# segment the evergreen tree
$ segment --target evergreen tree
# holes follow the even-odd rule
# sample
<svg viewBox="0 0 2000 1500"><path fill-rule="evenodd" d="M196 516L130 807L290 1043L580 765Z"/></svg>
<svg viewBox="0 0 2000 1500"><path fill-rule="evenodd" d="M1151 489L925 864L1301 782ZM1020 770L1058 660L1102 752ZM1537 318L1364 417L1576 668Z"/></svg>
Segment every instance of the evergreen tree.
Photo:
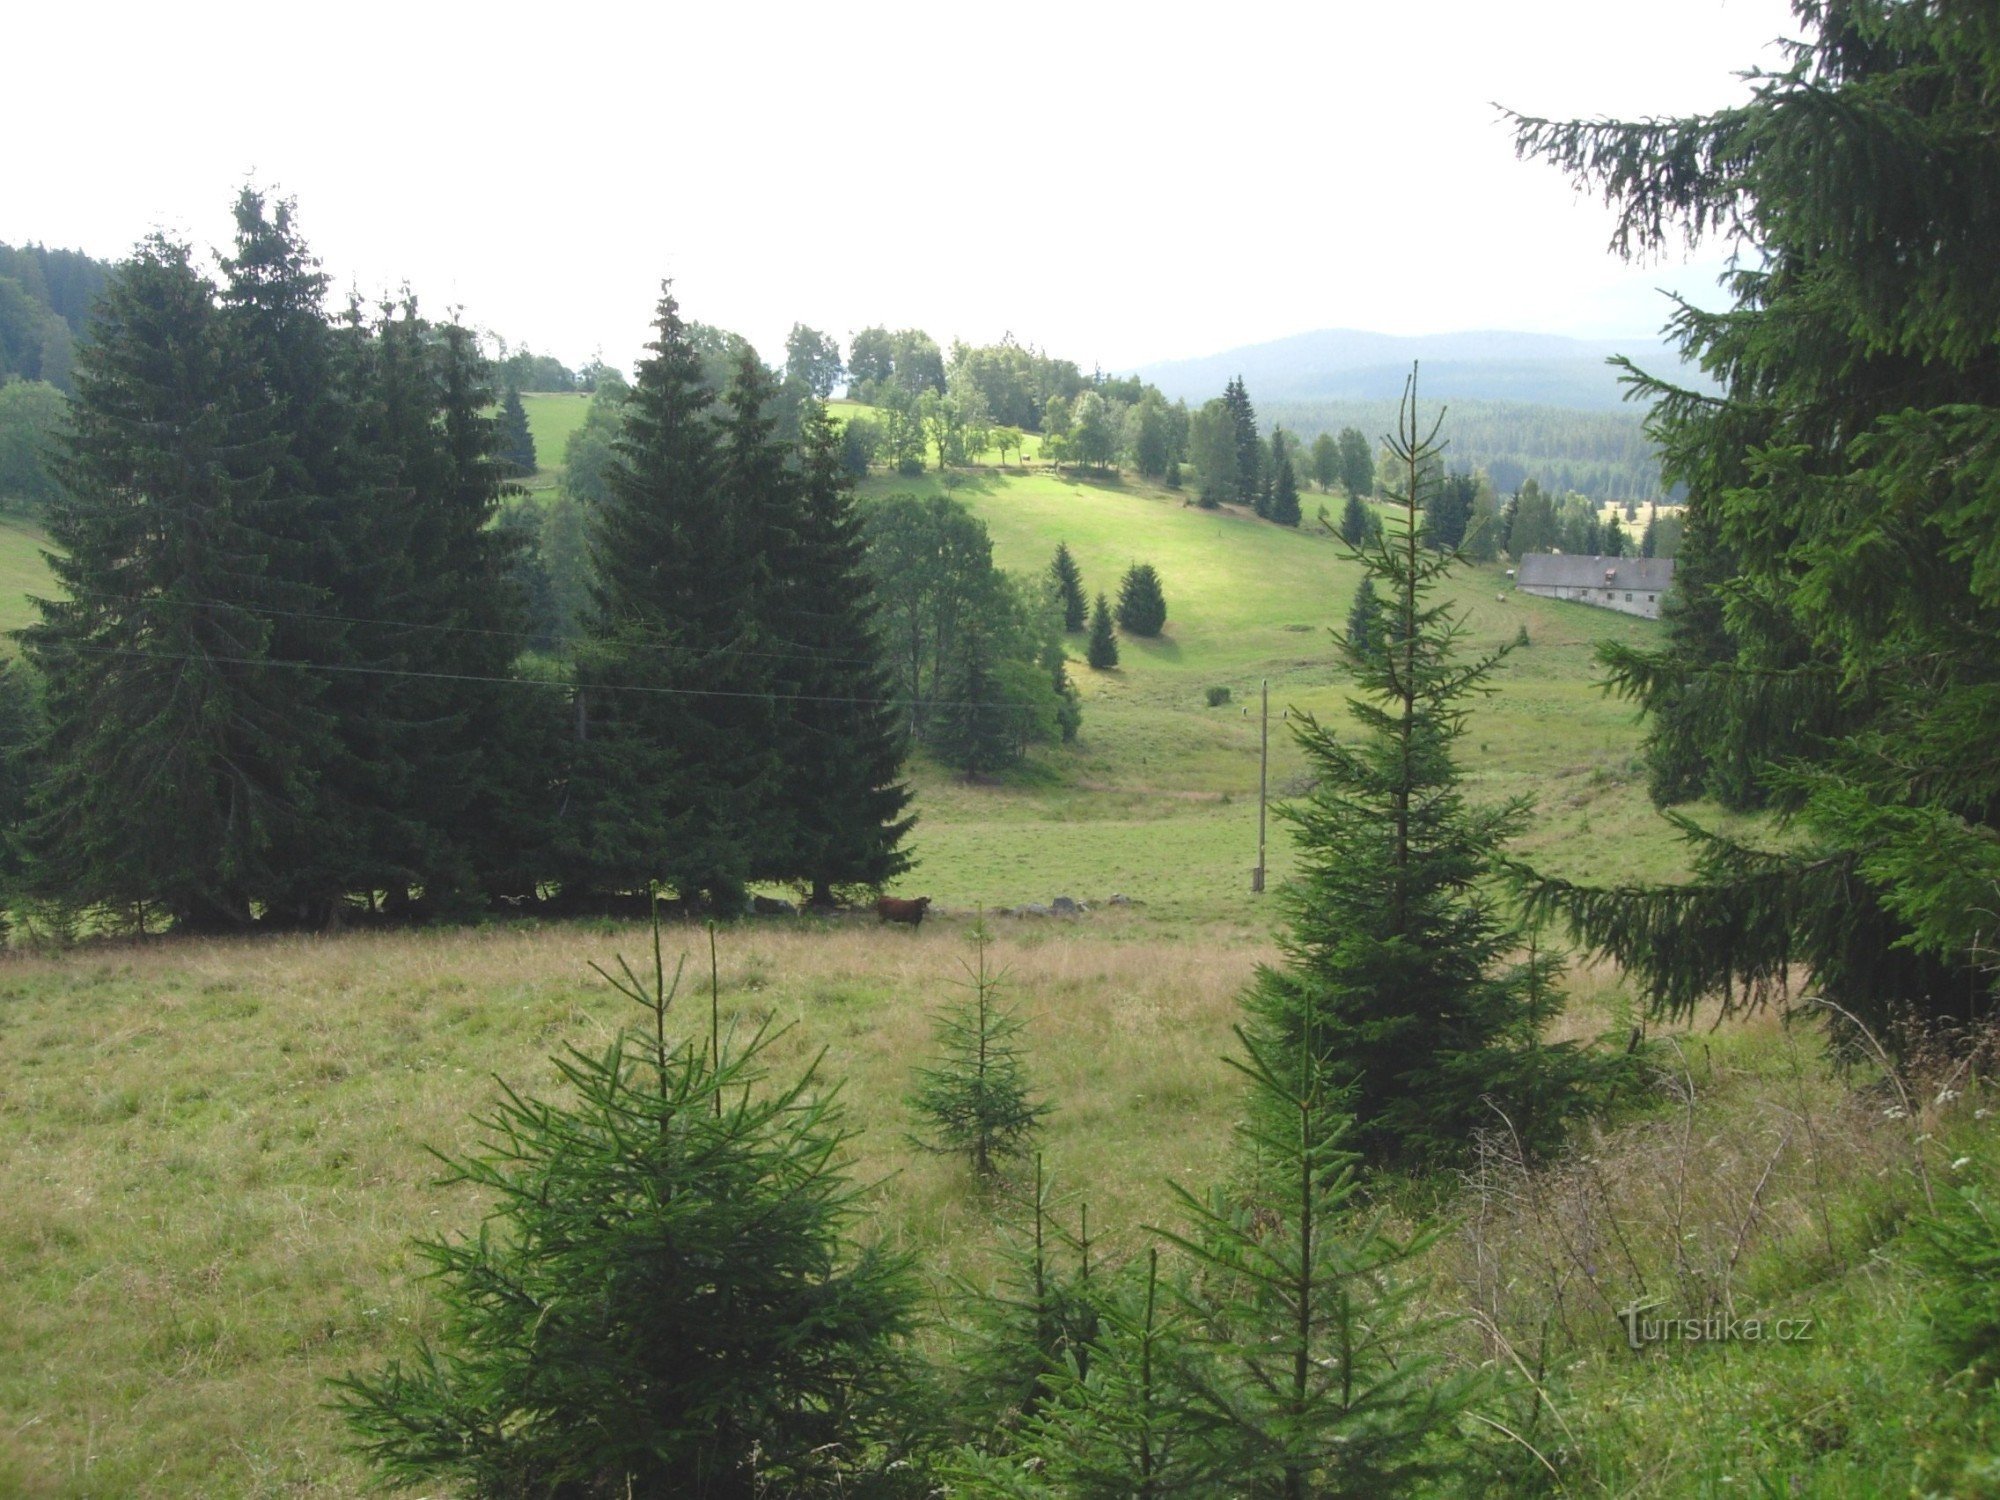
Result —
<svg viewBox="0 0 2000 1500"><path fill-rule="evenodd" d="M23 633L24 654L44 680L48 730L41 754L47 769L30 835L42 892L78 906L155 902L180 922L204 927L248 923L253 899L271 887L271 848L309 798L314 748L331 729L312 702L316 682L272 661L273 607L312 608L316 597L270 578L275 543L263 524L276 446L241 398L238 367L209 281L193 268L188 248L156 236L140 245L102 297L91 341L78 353L75 397L56 463L64 493L49 510L50 566L64 598L36 602L41 619Z"/></svg>
<svg viewBox="0 0 2000 1500"><path fill-rule="evenodd" d="M906 813L911 791L899 778L908 744L888 671L874 651L879 610L866 564L866 543L841 454L839 433L816 401L805 411L796 494L802 503L773 613L774 648L788 653L780 758L788 768L811 767L811 775L792 774L784 783L794 841L788 874L808 887L811 905L827 906L842 887L880 886L909 867L909 855L899 847L915 820Z"/></svg>
<svg viewBox="0 0 2000 1500"><path fill-rule="evenodd" d="M1096 670L1107 670L1118 666L1119 654L1110 611L1104 594L1100 592L1097 596L1091 620L1091 630L1086 659L1090 667Z"/></svg>
<svg viewBox="0 0 2000 1500"><path fill-rule="evenodd" d="M523 477L533 474L539 466L534 440L519 390L510 384L506 389L500 410L499 427L502 458L512 475Z"/></svg>
<svg viewBox="0 0 2000 1500"><path fill-rule="evenodd" d="M941 681L944 700L939 706L931 744L941 759L963 772L968 782L1014 761L1020 755L1020 726L1014 705L1009 703L1003 682L1003 665L989 620L970 621L957 638L955 658Z"/></svg>
<svg viewBox="0 0 2000 1500"><path fill-rule="evenodd" d="M840 1170L849 1131L834 1095L811 1068L791 1083L770 1084L766 1058L779 1036L761 1029L740 1047L717 1035L675 1041L668 1030L679 971L667 978L655 919L653 965L643 982L622 960L615 986L645 1011L643 1029L622 1031L601 1055L573 1049L553 1060L571 1098L557 1103L505 1091L473 1153L449 1161L449 1182L473 1187L492 1203L480 1234L418 1243L445 1309L439 1341L373 1375L349 1374L336 1384L358 1447L398 1483L450 1483L482 1495L680 1495L735 1500L771 1493L832 1496L890 1484L904 1457L907 1379L899 1346L914 1322L916 1291L908 1258L851 1243L861 1193Z"/></svg>
<svg viewBox="0 0 2000 1500"><path fill-rule="evenodd" d="M1359 547L1370 533L1369 512L1356 494L1350 492L1344 507L1339 530L1340 539L1350 547Z"/></svg>
<svg viewBox="0 0 2000 1500"><path fill-rule="evenodd" d="M1311 472L1313 481L1322 492L1330 491L1340 479L1342 470L1339 443L1333 433L1321 432L1314 440L1311 451Z"/></svg>
<svg viewBox="0 0 2000 1500"><path fill-rule="evenodd" d="M1346 640L1355 652L1365 657L1380 652L1386 632L1372 572L1364 575L1357 589L1347 621Z"/></svg>
<svg viewBox="0 0 2000 1500"><path fill-rule="evenodd" d="M990 936L982 921L971 932L976 964L966 965L965 1000L942 1011L935 1022L936 1065L918 1071L919 1085L909 1103L926 1124L930 1138L926 1147L942 1154L965 1156L979 1181L991 1180L1007 1161L1023 1156L1049 1105L1034 1099L1019 1039L1026 1024L1000 1004L998 991L1004 976L989 967Z"/></svg>
<svg viewBox="0 0 2000 1500"><path fill-rule="evenodd" d="M1425 461L1438 450L1418 425L1412 378L1393 451L1406 470L1402 514L1363 555L1364 567L1382 592L1383 640L1366 651L1352 638L1336 638L1361 695L1349 703L1366 737L1343 740L1309 714L1295 717L1295 737L1318 778L1313 793L1280 813L1296 828L1302 871L1288 899L1283 966L1261 968L1248 1000L1254 1056L1286 1069L1294 1091L1337 1088L1354 1117L1353 1146L1371 1166L1454 1159L1501 1110L1531 1153L1553 1145L1578 1102L1588 1066L1572 1044L1546 1044L1541 1033L1561 1007L1547 955L1512 964L1508 956L1529 945L1522 929L1502 919L1480 887L1497 872L1505 843L1524 823L1528 808L1521 801L1475 809L1461 793L1453 743L1464 733L1468 699L1479 693L1498 656L1465 662L1458 651L1465 630L1452 607L1430 598L1454 563L1452 553L1433 550L1423 520Z"/></svg>
<svg viewBox="0 0 2000 1500"><path fill-rule="evenodd" d="M608 480L611 502L592 513L593 605L588 639L578 658L582 734L565 839L574 877L587 886L626 891L664 877L684 899L704 895L719 908L738 906L758 850L772 847L770 813L780 812L768 655L759 646L757 615L765 596L766 559L749 548L763 541L767 522L762 502L730 503L782 468L767 450L754 376L733 392L737 404L716 419L696 343L670 291L662 290L655 337L626 406L626 430Z"/></svg>
<svg viewBox="0 0 2000 1500"><path fill-rule="evenodd" d="M303 751L313 773L312 792L274 840L271 885L260 894L270 918L318 927L337 921L351 892L407 887L424 842L423 825L396 790L413 776L412 725L395 710L397 680L381 669L400 669L398 610L410 579L409 514L394 490L394 458L363 432L373 395L365 333L353 322L336 331L324 309L328 280L301 236L294 204L244 188L234 205L234 253L223 261L222 311L244 405L258 414L274 463L259 525L272 540L269 568L271 583L301 601L271 615L270 656L300 665L300 696L323 710L323 729Z"/></svg>
<svg viewBox="0 0 2000 1500"><path fill-rule="evenodd" d="M1180 460L1176 458L1168 462L1165 475L1164 484L1169 491L1177 491L1181 489L1183 484Z"/></svg>
<svg viewBox="0 0 2000 1500"><path fill-rule="evenodd" d="M1682 233L1727 225L1747 240L1729 311L1678 307L1673 325L1682 349L1722 384L1721 400L1646 381L1667 482L1687 485L1688 505L1664 649L1606 651L1613 680L1650 714L1655 785L1670 798L1706 789L1771 802L1793 820L1780 850L1701 836L1694 885L1661 890L1579 892L1548 883L1542 898L1644 979L1655 1006L1682 1014L1706 995L1759 998L1810 971L1816 992L1886 1037L1934 1022L1965 1026L1994 1010L1989 894L2000 881L2000 785L1990 747L2000 739L2000 573L1991 565L2000 512L1989 456L2000 430L2000 366L1989 331L2000 324L2000 287L1990 273L1991 205L2000 199L2000 157L1990 148L2000 57L1989 15L1963 8L1858 1L1797 7L1808 36L1748 104L1710 116L1634 123L1518 121L1520 148L1604 189L1620 213L1614 248L1636 256Z"/></svg>
<svg viewBox="0 0 2000 1500"><path fill-rule="evenodd" d="M1064 542L1059 542L1049 571L1062 605L1064 631L1079 632L1085 628L1087 607L1079 568Z"/></svg>
<svg viewBox="0 0 2000 1500"><path fill-rule="evenodd" d="M1223 399L1236 456L1234 483L1217 498L1253 504L1260 493L1264 464L1263 446L1258 436L1255 412L1240 374L1226 386Z"/></svg>
<svg viewBox="0 0 2000 1500"><path fill-rule="evenodd" d="M1275 460L1272 496L1266 517L1279 525L1298 527L1302 519L1296 476L1289 456Z"/></svg>
<svg viewBox="0 0 2000 1500"><path fill-rule="evenodd" d="M1374 492L1376 482L1374 456L1367 440L1358 429L1349 427L1342 430L1338 439L1341 458L1341 480L1351 497L1367 496Z"/></svg>
<svg viewBox="0 0 2000 1500"><path fill-rule="evenodd" d="M1477 492L1477 482L1473 475L1461 471L1451 473L1433 488L1426 501L1426 533L1429 544L1441 551L1456 551L1462 547L1473 515Z"/></svg>
<svg viewBox="0 0 2000 1500"><path fill-rule="evenodd" d="M1398 1240L1356 1203L1358 1186L1338 1104L1341 1090L1326 1061L1304 1048L1283 1059L1262 1050L1245 1035L1246 1059L1233 1061L1251 1083L1251 1124L1243 1133L1257 1212L1245 1210L1243 1192L1218 1189L1203 1198L1175 1187L1190 1220L1188 1231L1168 1236L1191 1256L1196 1273L1184 1294L1195 1340L1182 1369L1177 1427L1195 1438L1200 1491L1274 1500L1406 1494L1437 1483L1450 1469L1449 1446L1460 1420L1485 1394L1480 1376L1445 1372L1421 1347L1430 1327L1411 1307L1418 1281L1397 1273L1428 1247L1431 1235Z"/></svg>
<svg viewBox="0 0 2000 1500"><path fill-rule="evenodd" d="M1061 1361L1044 1380L1046 1391L1029 1420L1014 1461L970 1466L963 1480L974 1493L1075 1497L1079 1500L1151 1500L1198 1491L1203 1481L1197 1430L1183 1418L1187 1395L1178 1375L1188 1362L1186 1319L1172 1288L1161 1280L1156 1247L1145 1256L1143 1274L1106 1278L1101 1272L1089 1289L1097 1317L1089 1342L1063 1350Z"/></svg>
<svg viewBox="0 0 2000 1500"><path fill-rule="evenodd" d="M1146 637L1158 637L1168 614L1161 581L1151 564L1134 564L1125 574L1120 585L1117 621L1119 628L1130 634Z"/></svg>

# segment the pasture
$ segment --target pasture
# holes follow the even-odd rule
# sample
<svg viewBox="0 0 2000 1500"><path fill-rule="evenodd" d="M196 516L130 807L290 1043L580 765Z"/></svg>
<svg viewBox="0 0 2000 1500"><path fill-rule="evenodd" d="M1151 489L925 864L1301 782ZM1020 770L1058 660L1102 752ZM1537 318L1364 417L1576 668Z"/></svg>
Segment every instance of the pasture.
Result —
<svg viewBox="0 0 2000 1500"><path fill-rule="evenodd" d="M38 617L28 601L31 596L47 597L53 584L43 554L49 543L46 534L35 521L12 513L0 514L0 632L10 632L33 622ZM15 648L11 636L0 635L0 650L11 655Z"/></svg>
<svg viewBox="0 0 2000 1500"><path fill-rule="evenodd" d="M380 1364L437 1324L410 1239L477 1231L481 1203L437 1184L437 1151L469 1149L498 1084L550 1092L552 1052L602 1049L629 1010L588 968L645 946L638 926L583 922L308 937L100 943L63 953L13 952L0 968L0 1395L0 1494L32 1496L349 1496L368 1484L326 1405L328 1376ZM1249 893L1257 830L1257 683L1270 679L1272 797L1298 790L1303 769L1281 714L1296 707L1339 722L1348 686L1325 636L1345 619L1359 572L1326 536L1196 508L1153 486L1031 469L954 474L950 490L987 522L1002 566L1034 572L1067 540L1093 594L1140 560L1161 571L1170 612L1160 641L1125 641L1118 671L1071 667L1086 700L1081 743L1043 751L998 784L970 786L917 758L918 867L896 890L937 902L920 928L879 924L874 914L744 922L719 934L719 1003L726 1026L789 1025L772 1060L793 1069L821 1053L859 1128L850 1164L870 1188L868 1233L920 1251L940 1315L992 1272L1002 1207L979 1194L961 1163L919 1150L906 1097L967 959L974 914L1069 894L1093 906L1080 920L987 917L1036 1085L1054 1106L1041 1144L1073 1215L1087 1202L1102 1256L1128 1254L1176 1217L1168 1182L1201 1188L1226 1172L1240 1089L1227 1065L1238 995L1274 946L1281 896ZM1532 1371L1544 1394L1517 1415L1577 1493L1728 1494L1754 1474L1801 1474L1818 1495L1942 1490L1992 1435L1981 1407L1936 1403L1902 1226L1957 1153L1988 1150L1967 1098L1902 1119L1819 1053L1814 1032L1766 1016L1711 1031L1712 1015L1666 1036L1655 1088L1588 1135L1577 1161L1531 1179L1496 1161L1465 1178L1385 1185L1376 1205L1405 1222L1439 1217L1447 1232L1418 1268L1423 1299L1440 1313L1478 1313L1451 1336L1451 1357ZM1645 798L1633 714L1595 686L1594 642L1653 640L1657 624L1513 594L1490 566L1454 582L1474 650L1531 638L1502 662L1460 748L1474 796L1535 800L1521 851L1546 868L1585 880L1672 878L1681 850ZM1742 1312L1811 1311L1829 1330L1812 1348L1625 1351L1611 1319L1618 1300L1660 1288ZM1585 965L1575 971L1562 1036L1625 1035L1634 1001L1618 974ZM31 529L0 527L0 620L46 582ZM691 1032L707 1014L705 934L676 927L668 951L691 957L678 1012ZM526 398L546 462L581 398ZM870 480L863 501L938 488L930 474ZM1269 829L1273 892L1293 865L1287 830ZM949 1334L933 1327L925 1349L949 1361Z"/></svg>
<svg viewBox="0 0 2000 1500"><path fill-rule="evenodd" d="M568 438L584 421L590 397L582 393L523 392L521 400L535 446L538 468L521 482L531 492L553 491L558 481Z"/></svg>

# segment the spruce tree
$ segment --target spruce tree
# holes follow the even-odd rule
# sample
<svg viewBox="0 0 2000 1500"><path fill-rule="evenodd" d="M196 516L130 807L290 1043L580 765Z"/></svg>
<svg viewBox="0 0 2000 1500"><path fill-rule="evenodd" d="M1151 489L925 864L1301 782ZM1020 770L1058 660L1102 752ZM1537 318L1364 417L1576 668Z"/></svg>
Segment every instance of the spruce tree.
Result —
<svg viewBox="0 0 2000 1500"><path fill-rule="evenodd" d="M1302 518L1297 482L1291 461L1288 457L1276 460L1271 503L1266 517L1279 525L1294 527L1300 526Z"/></svg>
<svg viewBox="0 0 2000 1500"><path fill-rule="evenodd" d="M1009 1160L1021 1157L1050 1106L1034 1099L1018 1038L1026 1024L1000 1004L998 993L1006 974L989 966L990 935L981 921L972 931L976 963L966 966L965 1000L942 1011L935 1021L936 1065L918 1072L919 1085L909 1103L924 1121L929 1135L926 1146L937 1153L965 1156L978 1180L988 1183Z"/></svg>
<svg viewBox="0 0 2000 1500"><path fill-rule="evenodd" d="M1373 574L1365 574L1358 586L1347 620L1345 640L1361 656L1371 656L1381 648L1385 632Z"/></svg>
<svg viewBox="0 0 2000 1500"><path fill-rule="evenodd" d="M1167 606L1158 572L1149 564L1134 564L1121 579L1117 617L1118 627L1130 634L1146 637L1157 637L1163 628L1167 615Z"/></svg>
<svg viewBox="0 0 2000 1500"><path fill-rule="evenodd" d="M1547 1044L1541 1034L1560 1007L1550 957L1510 960L1527 942L1524 931L1502 918L1482 886L1498 873L1505 844L1524 824L1529 808L1521 801L1476 808L1466 801L1452 750L1499 654L1465 661L1460 648L1465 629L1452 606L1432 600L1454 559L1431 548L1423 517L1424 477L1438 444L1418 425L1412 377L1393 450L1405 470L1402 514L1361 555L1368 575L1380 588L1384 639L1368 650L1348 636L1335 638L1360 695L1348 702L1364 736L1343 738L1308 714L1295 716L1294 733L1316 780L1314 792L1279 813L1294 826L1302 868L1285 901L1284 964L1262 968L1247 1000L1255 1055L1288 1069L1294 1086L1338 1089L1355 1119L1351 1144L1372 1167L1454 1160L1503 1112L1531 1153L1554 1145L1575 1109L1589 1069L1573 1044Z"/></svg>
<svg viewBox="0 0 2000 1500"><path fill-rule="evenodd" d="M1192 1258L1194 1272L1183 1295L1193 1336L1179 1373L1178 1428L1192 1437L1198 1491L1274 1500L1406 1494L1436 1483L1450 1471L1454 1430L1485 1395L1482 1376L1446 1372L1423 1345L1434 1329L1411 1305L1419 1283L1402 1270L1428 1247L1434 1234L1398 1239L1385 1230L1381 1214L1362 1213L1336 1075L1308 1047L1279 1058L1240 1032L1246 1056L1231 1061L1250 1081L1252 1125L1243 1129L1250 1192L1220 1188L1202 1197L1175 1186L1190 1226L1167 1236Z"/></svg>
<svg viewBox="0 0 2000 1500"><path fill-rule="evenodd" d="M661 874L665 844L677 804L672 745L701 645L677 649L695 604L690 551L724 549L713 500L719 461L701 358L670 290L664 288L656 316L656 336L625 406L626 425L606 478L609 500L589 513L593 587L585 637L578 650L577 756L562 833L569 885L612 890L642 889Z"/></svg>
<svg viewBox="0 0 2000 1500"><path fill-rule="evenodd" d="M804 413L797 492L801 502L773 613L774 649L785 651L788 694L780 719L781 760L788 768L811 767L811 775L791 774L783 785L790 809L792 849L788 876L806 886L810 905L826 907L841 889L880 886L910 866L910 856L900 847L915 819L906 813L911 791L899 778L907 746L906 717L893 702L893 681L874 650L878 609L865 558L866 545L837 431L821 403L811 402Z"/></svg>
<svg viewBox="0 0 2000 1500"><path fill-rule="evenodd" d="M1100 592L1096 599L1091 622L1091 630L1086 659L1090 667L1096 670L1107 670L1118 666L1119 654L1110 611L1104 594Z"/></svg>
<svg viewBox="0 0 2000 1500"><path fill-rule="evenodd" d="M1358 548L1367 537L1370 529L1368 512L1357 495L1350 492L1345 504L1339 529L1339 534L1342 541L1352 548Z"/></svg>
<svg viewBox="0 0 2000 1500"><path fill-rule="evenodd" d="M760 646L759 611L767 601L772 485L785 480L755 372L743 372L719 421L703 376L701 352L670 291L663 290L650 357L639 367L616 460L607 473L610 501L592 512L593 606L588 639L578 654L582 733L564 840L577 883L616 891L665 879L682 898L734 910L763 852L778 847L790 814L781 796L772 696L775 653Z"/></svg>
<svg viewBox="0 0 2000 1500"><path fill-rule="evenodd" d="M1205 1479L1197 1426L1187 1421L1181 1372L1190 1359L1187 1319L1173 1286L1161 1280L1158 1248L1152 1248L1139 1266L1114 1275L1101 1272L1086 1285L1096 1316L1089 1342L1063 1350L1061 1361L1044 1380L1045 1389L1010 1460L966 1465L965 1482L977 1492L1073 1497L1077 1500L1155 1500L1198 1491Z"/></svg>
<svg viewBox="0 0 2000 1500"><path fill-rule="evenodd" d="M1062 605L1065 632L1080 632L1085 628L1087 608L1080 571L1064 542L1059 542L1049 571Z"/></svg>
<svg viewBox="0 0 2000 1500"><path fill-rule="evenodd" d="M1711 793L1740 802L1770 801L1792 821L1780 848L1700 834L1692 885L1637 891L1579 891L1548 881L1541 900L1642 978L1656 1007L1684 1015L1705 997L1762 999L1809 971L1817 992L1883 1035L1978 1022L1996 1008L1989 895L2000 881L2000 790L1993 773L2000 576L1992 561L2000 514L1990 457L2000 430L2000 368L1990 336L2000 317L1991 251L2000 159L1990 146L2000 66L1990 15L1978 8L1857 1L1796 7L1806 36L1745 105L1704 117L1633 122L1517 120L1519 149L1604 192L1618 213L1613 250L1640 257L1678 237L1722 229L1740 237L1746 271L1730 281L1736 305L1718 313L1678 304L1671 325L1684 354L1721 384L1720 399L1643 378L1666 480L1688 488L1664 648L1606 650L1612 680L1650 715L1654 785L1664 801Z"/></svg>
<svg viewBox="0 0 2000 1500"><path fill-rule="evenodd" d="M406 889L417 878L428 829L410 789L422 776L419 727L401 711L409 632L401 622L413 576L411 508L398 488L394 448L370 428L381 417L376 352L358 311L336 328L325 310L328 279L302 237L295 204L245 188L236 199L233 253L223 260L222 310L243 401L259 415L274 458L260 526L273 539L267 585L297 601L271 613L271 658L298 665L301 697L323 713L325 728L301 748L313 770L312 792L272 848L273 884L261 895L268 919L317 927L336 922L355 893Z"/></svg>
<svg viewBox="0 0 2000 1500"><path fill-rule="evenodd" d="M502 458L514 476L523 477L533 474L539 466L536 447L519 390L511 384L505 390L498 421Z"/></svg>
<svg viewBox="0 0 2000 1500"><path fill-rule="evenodd" d="M570 1097L551 1101L505 1090L471 1153L448 1160L448 1183L472 1186L489 1205L479 1233L418 1243L443 1309L439 1338L375 1374L351 1373L335 1383L357 1446L397 1483L450 1484L481 1495L679 1495L734 1500L772 1493L808 1496L887 1491L904 1465L908 1383L900 1344L914 1322L916 1290L908 1257L853 1244L861 1191L841 1171L851 1131L814 1066L790 1082L772 1082L767 1059L782 1035L762 1028L739 1046L717 1033L675 1039L670 1030L679 970L666 974L656 916L652 963L642 978L622 961L612 983L643 1010L642 1026L622 1032L599 1054L573 1048L552 1060Z"/></svg>
<svg viewBox="0 0 2000 1500"><path fill-rule="evenodd" d="M1255 412L1240 374L1226 386L1223 399L1234 440L1236 463L1233 481L1217 499L1254 503L1260 492L1264 469L1264 453L1262 443L1258 436Z"/></svg>
<svg viewBox="0 0 2000 1500"><path fill-rule="evenodd" d="M990 620L967 620L954 642L954 653L941 679L942 702L938 704L929 741L940 758L961 771L969 782L1020 757L1020 731L1017 712L1004 696L1002 666Z"/></svg>
<svg viewBox="0 0 2000 1500"><path fill-rule="evenodd" d="M242 396L239 368L210 282L194 268L188 248L156 236L140 245L108 287L76 367L76 391L56 465L63 492L49 510L49 565L65 597L36 603L41 620L22 633L25 655L44 680L48 729L41 753L46 770L29 836L42 894L80 907L155 901L175 920L202 928L244 924L273 881L272 849L311 798L312 749L331 729L311 700L317 683L272 661L273 607L310 608L316 597L271 578L276 542L263 525L277 447Z"/></svg>

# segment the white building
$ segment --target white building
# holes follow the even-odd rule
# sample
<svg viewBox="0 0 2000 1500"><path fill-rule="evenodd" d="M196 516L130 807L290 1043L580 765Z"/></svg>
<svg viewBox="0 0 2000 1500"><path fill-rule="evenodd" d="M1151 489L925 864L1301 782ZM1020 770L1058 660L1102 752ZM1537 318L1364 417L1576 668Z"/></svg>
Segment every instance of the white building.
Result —
<svg viewBox="0 0 2000 1500"><path fill-rule="evenodd" d="M1568 600L1650 618L1658 618L1660 600L1671 585L1674 569L1673 559L1529 554L1521 559L1516 575L1516 590L1541 597Z"/></svg>

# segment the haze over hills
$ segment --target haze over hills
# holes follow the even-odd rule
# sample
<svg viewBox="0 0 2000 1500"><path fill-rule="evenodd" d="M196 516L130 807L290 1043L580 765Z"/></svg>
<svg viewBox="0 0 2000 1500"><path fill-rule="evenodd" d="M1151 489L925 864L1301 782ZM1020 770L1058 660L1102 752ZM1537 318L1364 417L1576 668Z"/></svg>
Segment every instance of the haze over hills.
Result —
<svg viewBox="0 0 2000 1500"><path fill-rule="evenodd" d="M1197 402L1219 394L1227 381L1240 374L1258 403L1394 399L1413 361L1421 361L1423 392L1432 399L1497 401L1601 412L1626 408L1617 370L1606 361L1618 354L1628 355L1643 368L1689 382L1706 383L1655 336L1593 341L1516 331L1480 331L1405 337L1347 329L1326 329L1198 357L1140 367L1139 376L1158 385L1167 396Z"/></svg>

